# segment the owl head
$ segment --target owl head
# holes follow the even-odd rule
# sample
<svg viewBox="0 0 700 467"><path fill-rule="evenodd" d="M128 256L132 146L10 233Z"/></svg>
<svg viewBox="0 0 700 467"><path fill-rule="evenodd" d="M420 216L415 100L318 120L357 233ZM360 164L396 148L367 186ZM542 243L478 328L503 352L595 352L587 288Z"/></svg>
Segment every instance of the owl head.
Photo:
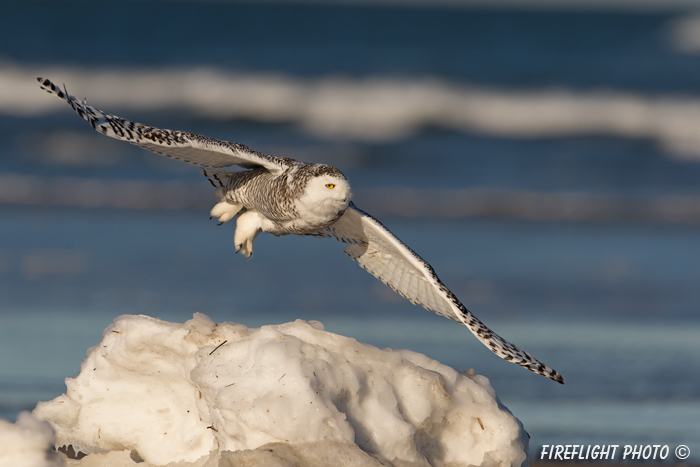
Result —
<svg viewBox="0 0 700 467"><path fill-rule="evenodd" d="M337 217L337 215L348 207L351 196L350 185L340 170L324 164L314 164L311 168L303 194L299 200L299 206L304 212L304 217L311 216L317 220L323 222L329 221Z"/></svg>

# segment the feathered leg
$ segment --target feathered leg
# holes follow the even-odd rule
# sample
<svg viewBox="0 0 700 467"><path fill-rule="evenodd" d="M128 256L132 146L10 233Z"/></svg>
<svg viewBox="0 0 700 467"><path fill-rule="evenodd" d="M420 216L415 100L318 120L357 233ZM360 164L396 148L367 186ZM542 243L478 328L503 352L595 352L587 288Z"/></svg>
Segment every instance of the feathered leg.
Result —
<svg viewBox="0 0 700 467"><path fill-rule="evenodd" d="M215 205L210 212L210 219L217 217L220 221L219 226L235 217L243 207L243 205L231 203L226 200L223 193L224 189L220 187L216 189L215 193L220 202Z"/></svg>
<svg viewBox="0 0 700 467"><path fill-rule="evenodd" d="M249 210L238 216L237 221L236 230L234 236L234 244L237 251L243 253L248 260L253 255L253 241L262 230L262 224L263 218L257 211Z"/></svg>

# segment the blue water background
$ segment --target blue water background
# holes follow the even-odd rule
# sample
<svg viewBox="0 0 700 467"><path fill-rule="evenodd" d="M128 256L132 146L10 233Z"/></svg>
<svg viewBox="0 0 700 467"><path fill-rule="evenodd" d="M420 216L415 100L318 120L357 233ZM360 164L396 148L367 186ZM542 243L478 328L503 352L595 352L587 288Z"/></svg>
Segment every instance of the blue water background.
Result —
<svg viewBox="0 0 700 467"><path fill-rule="evenodd" d="M217 227L204 210L138 211L4 205L0 211L0 417L8 418L64 391L64 378L74 376L87 349L99 342L101 332L117 315L141 313L181 322L201 311L216 321L237 321L252 327L301 319L322 321L327 329L382 347L411 348L460 370L473 369L489 378L504 404L519 417L532 437L532 455L543 444L688 444L696 461L700 448L700 225L609 222L585 223L475 219L381 218L383 223L433 265L443 281L486 325L565 375L564 387L496 358L460 325L410 305L344 257L340 245L327 239L258 237L251 261L233 253L233 225ZM650 95L700 95L700 58L671 51L666 40L669 22L685 12L582 12L321 5L184 2L6 2L0 20L0 60L21 65L142 68L210 66L233 71L279 73L305 80L331 75L353 76L438 77L454 82L522 89L556 86L574 90L611 89ZM348 177L357 195L374 187L524 189L646 195L699 193L700 160L676 159L649 140L592 135L520 139L426 128L406 138L382 143L321 139L290 124L208 120L185 114L141 115L139 120L241 142L264 152L269 148L321 148ZM50 164L26 150L26 139L46 131L90 131L66 109L66 113L27 117L0 116L0 172L54 176L200 181L198 172L125 145L123 158L108 166ZM72 251L76 271L52 275L31 270L31 258Z"/></svg>

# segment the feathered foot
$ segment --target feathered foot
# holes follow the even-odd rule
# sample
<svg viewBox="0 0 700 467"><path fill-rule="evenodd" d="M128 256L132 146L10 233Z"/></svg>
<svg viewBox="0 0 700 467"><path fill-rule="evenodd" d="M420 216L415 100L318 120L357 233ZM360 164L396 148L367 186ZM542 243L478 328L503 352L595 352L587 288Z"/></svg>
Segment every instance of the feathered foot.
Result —
<svg viewBox="0 0 700 467"><path fill-rule="evenodd" d="M262 230L262 218L258 212L249 210L238 216L237 221L236 230L234 236L234 243L237 253L239 252L245 255L248 260L253 255L253 241Z"/></svg>
<svg viewBox="0 0 700 467"><path fill-rule="evenodd" d="M210 219L212 219L217 216L219 220L219 225L221 225L235 217L243 207L243 205L235 204L230 203L226 201L223 201L216 204L212 209L210 213Z"/></svg>
<svg viewBox="0 0 700 467"><path fill-rule="evenodd" d="M215 194L220 201L220 202L215 205L210 212L210 220L217 216L220 221L218 225L222 225L226 222L232 219L240 212L244 205L231 203L226 200L223 191L225 190L221 187L216 189Z"/></svg>

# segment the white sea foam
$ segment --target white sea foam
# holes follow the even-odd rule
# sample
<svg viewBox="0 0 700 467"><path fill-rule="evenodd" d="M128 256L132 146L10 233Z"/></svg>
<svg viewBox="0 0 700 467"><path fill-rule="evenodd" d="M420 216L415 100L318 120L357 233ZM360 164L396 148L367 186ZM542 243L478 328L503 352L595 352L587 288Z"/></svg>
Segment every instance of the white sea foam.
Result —
<svg viewBox="0 0 700 467"><path fill-rule="evenodd" d="M351 78L336 76L306 79L274 74L252 74L234 73L212 68L135 70L123 69L87 69L50 66L31 68L5 65L0 72L0 114L28 116L64 110L59 100L48 98L38 91L35 76L46 76L58 83L66 82L72 95L90 97L92 104L109 111L127 112L124 116L139 120L139 112L174 109L209 118L238 118L266 122L288 122L296 124L321 137L375 141L386 141L404 137L427 127L437 127L476 133L525 138L591 134L650 139L665 147L672 154L689 157L700 157L700 98L689 96L651 96L611 90L576 91L564 89L515 90L480 87L428 78L417 79L385 77Z"/></svg>
<svg viewBox="0 0 700 467"><path fill-rule="evenodd" d="M379 349L324 330L320 323L301 321L252 329L233 323L214 324L207 316L198 313L183 325L143 316L121 316L104 331L101 343L90 350L77 377L66 380L67 393L49 402L39 403L33 415L48 420L55 430L57 446L69 445L89 455L75 465L135 465L136 460L144 460L140 465L205 465L346 466L426 466L447 465L519 466L527 461L528 438L519 421L498 401L486 377L461 374L421 354L405 350Z"/></svg>

